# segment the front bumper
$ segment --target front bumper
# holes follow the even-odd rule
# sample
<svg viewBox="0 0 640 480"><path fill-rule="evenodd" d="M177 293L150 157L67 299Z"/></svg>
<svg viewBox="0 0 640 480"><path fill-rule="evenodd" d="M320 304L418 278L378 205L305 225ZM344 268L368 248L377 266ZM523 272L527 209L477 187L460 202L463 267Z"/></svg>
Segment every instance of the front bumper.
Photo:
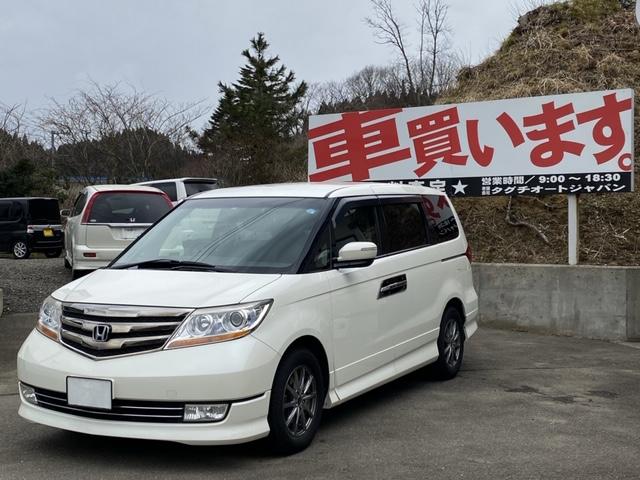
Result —
<svg viewBox="0 0 640 480"><path fill-rule="evenodd" d="M246 442L265 436L269 431L267 420L269 393L279 358L275 351L250 335L240 339L211 345L130 355L117 358L94 360L77 353L33 331L18 352L18 379L25 384L58 392L66 392L67 376L74 376L112 380L114 399L198 402L230 402L229 412L223 421L212 423L145 423L95 419L63 413L29 404L22 398L19 414L28 420L63 429L98 435L173 441L190 444L221 444Z"/></svg>

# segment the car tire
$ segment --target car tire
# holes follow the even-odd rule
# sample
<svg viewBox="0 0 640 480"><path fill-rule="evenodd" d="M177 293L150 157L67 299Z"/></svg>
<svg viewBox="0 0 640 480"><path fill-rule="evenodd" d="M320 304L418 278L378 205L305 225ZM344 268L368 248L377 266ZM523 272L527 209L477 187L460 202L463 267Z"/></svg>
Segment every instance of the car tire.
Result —
<svg viewBox="0 0 640 480"><path fill-rule="evenodd" d="M458 373L462 364L464 352L464 338L463 321L462 316L459 310L453 307L448 307L445 311L442 318L440 326L440 330L437 342L439 356L434 365L434 370L437 377L442 380L448 380L454 378Z"/></svg>
<svg viewBox="0 0 640 480"><path fill-rule="evenodd" d="M13 243L12 248L12 254L15 259L28 259L31 253L30 249L26 241L22 240L18 240Z"/></svg>
<svg viewBox="0 0 640 480"><path fill-rule="evenodd" d="M54 250L44 251L46 257L49 258L58 258L62 252L62 249L58 249Z"/></svg>
<svg viewBox="0 0 640 480"><path fill-rule="evenodd" d="M69 269L70 270L72 268L71 264L65 255L64 261L64 265L65 269Z"/></svg>
<svg viewBox="0 0 640 480"><path fill-rule="evenodd" d="M305 449L312 441L318 429L321 418L326 390L320 365L317 358L309 350L301 349L293 351L285 356L278 367L274 380L271 392L268 420L270 428L270 448L279 455L289 455Z"/></svg>

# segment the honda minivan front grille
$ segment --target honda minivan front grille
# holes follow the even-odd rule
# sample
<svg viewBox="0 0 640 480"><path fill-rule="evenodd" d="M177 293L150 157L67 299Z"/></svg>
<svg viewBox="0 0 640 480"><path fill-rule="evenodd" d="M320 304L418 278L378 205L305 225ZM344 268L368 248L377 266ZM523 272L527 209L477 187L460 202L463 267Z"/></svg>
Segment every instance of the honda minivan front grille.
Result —
<svg viewBox="0 0 640 480"><path fill-rule="evenodd" d="M114 420L134 422L173 423L179 423L183 421L184 409L184 402L154 401L143 401L114 399L111 410L104 410L88 407L69 405L67 399L68 394L34 387L37 403L40 407L64 413L103 420Z"/></svg>
<svg viewBox="0 0 640 480"><path fill-rule="evenodd" d="M191 310L184 309L81 304L69 304L63 306L60 333L61 343L72 349L94 358L105 358L161 349Z"/></svg>

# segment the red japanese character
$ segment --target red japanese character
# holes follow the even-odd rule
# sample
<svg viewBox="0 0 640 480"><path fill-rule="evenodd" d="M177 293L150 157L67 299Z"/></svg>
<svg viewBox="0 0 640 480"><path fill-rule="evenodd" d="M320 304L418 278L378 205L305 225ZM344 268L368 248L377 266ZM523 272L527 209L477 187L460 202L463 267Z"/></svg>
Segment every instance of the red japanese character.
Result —
<svg viewBox="0 0 640 480"><path fill-rule="evenodd" d="M420 178L435 167L437 159L455 165L466 165L467 155L461 155L461 146L457 126L459 122L457 107L452 107L411 121L407 124L410 136L413 140L417 163L422 165L414 171Z"/></svg>
<svg viewBox="0 0 640 480"><path fill-rule="evenodd" d="M482 147L480 144L478 128L478 120L467 120L466 123L469 148L471 154L473 158L480 166L487 167L492 161L494 152L494 148L489 146Z"/></svg>
<svg viewBox="0 0 640 480"><path fill-rule="evenodd" d="M410 158L411 153L409 148L400 148L395 115L403 109L388 109L375 111L343 113L340 120L311 129L308 136L310 141L316 139L313 143L316 165L318 169L328 168L310 175L310 181L324 181L344 176L351 175L353 181L369 180L370 169Z"/></svg>
<svg viewBox="0 0 640 480"><path fill-rule="evenodd" d="M616 98L616 93L603 96L604 101L604 105L600 107L584 112L577 114L577 118L578 124L582 124L597 120L593 130L593 138L599 145L609 147L604 150L593 155L599 165L616 157L621 151L625 143L625 134L621 123L620 114L625 111L632 109L632 99L626 99L619 101Z"/></svg>
<svg viewBox="0 0 640 480"><path fill-rule="evenodd" d="M562 139L562 135L575 130L574 121L570 120L563 123L558 123L562 118L575 112L571 103L556 108L553 101L542 105L542 113L524 117L523 122L524 127L542 126L542 128L528 131L525 136L534 141L544 141L533 148L530 157L533 164L540 167L550 167L556 165L562 161L565 153L580 155L586 146L580 143ZM524 137L515 121L506 113L502 113L497 120L507 133L512 143L516 147L524 143Z"/></svg>

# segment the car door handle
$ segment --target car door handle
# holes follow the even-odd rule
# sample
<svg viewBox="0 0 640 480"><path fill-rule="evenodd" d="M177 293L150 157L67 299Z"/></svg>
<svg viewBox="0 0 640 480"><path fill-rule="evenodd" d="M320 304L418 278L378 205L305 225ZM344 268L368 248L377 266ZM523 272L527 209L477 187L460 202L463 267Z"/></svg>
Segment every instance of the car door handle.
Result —
<svg viewBox="0 0 640 480"><path fill-rule="evenodd" d="M396 293L399 293L407 289L407 282L406 275L405 274L398 276L383 280L379 290L378 299L392 295Z"/></svg>

